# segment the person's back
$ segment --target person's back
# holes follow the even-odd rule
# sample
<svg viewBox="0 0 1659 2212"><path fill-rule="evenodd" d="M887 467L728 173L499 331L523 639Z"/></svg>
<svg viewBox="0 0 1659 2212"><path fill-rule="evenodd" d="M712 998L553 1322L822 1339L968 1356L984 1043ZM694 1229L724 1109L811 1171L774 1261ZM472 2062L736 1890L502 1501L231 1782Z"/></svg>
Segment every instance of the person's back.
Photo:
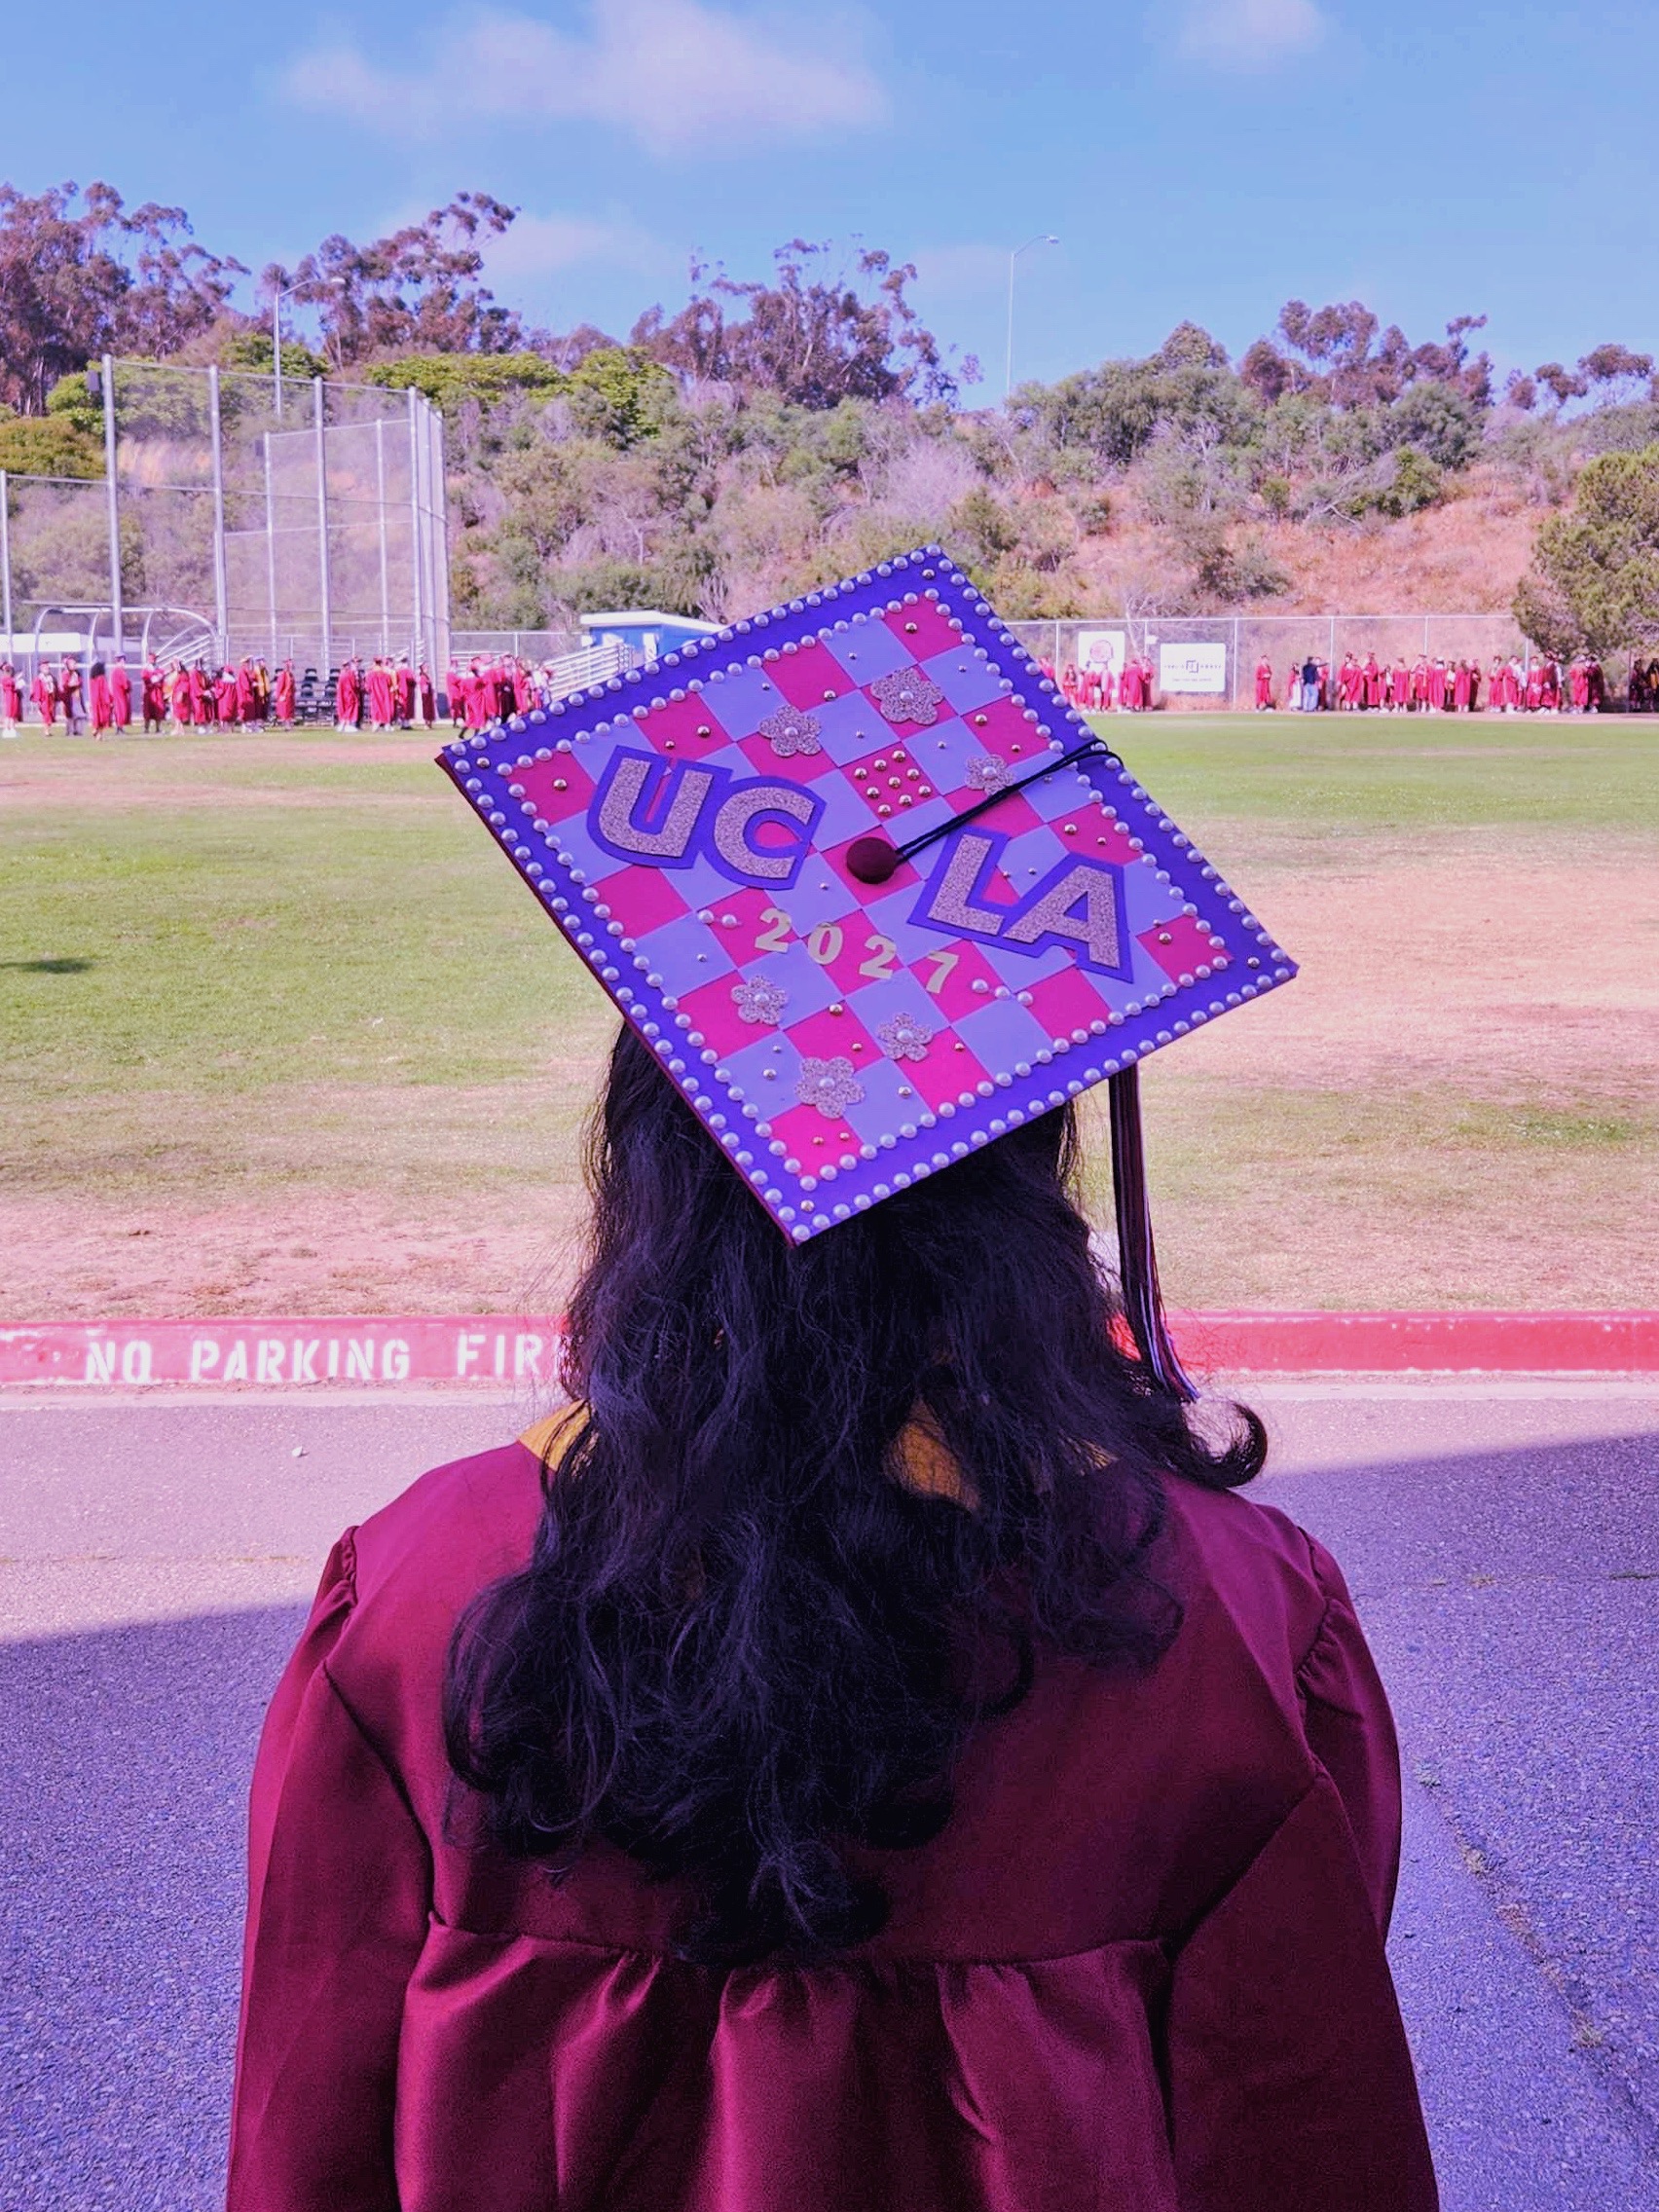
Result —
<svg viewBox="0 0 1659 2212"><path fill-rule="evenodd" d="M625 1035L612 1069L594 1262L572 1307L570 1371L585 1401L532 1439L435 1471L340 1543L268 1724L254 1788L250 1914L229 2198L240 2212L1431 2212L1435 2187L1383 1947L1400 1840L1397 1756L1385 1701L1337 1567L1282 1515L1235 1494L1261 1462L1259 1427L1213 1452L1109 1337L1110 1309L1064 1186L1070 1116L1051 1114L813 1246L779 1240L643 1049Z"/></svg>

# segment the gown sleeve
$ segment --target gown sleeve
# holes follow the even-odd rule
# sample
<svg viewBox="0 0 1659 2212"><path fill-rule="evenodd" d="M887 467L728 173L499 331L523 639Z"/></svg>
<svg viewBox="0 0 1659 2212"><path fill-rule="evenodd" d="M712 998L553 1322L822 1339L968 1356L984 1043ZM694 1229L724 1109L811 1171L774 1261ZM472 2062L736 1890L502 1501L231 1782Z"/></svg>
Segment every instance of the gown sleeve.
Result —
<svg viewBox="0 0 1659 2212"><path fill-rule="evenodd" d="M1319 1631L1296 1677L1308 1745L1342 1797L1380 1933L1386 1938L1398 1880L1402 1818L1400 1766L1397 1739L1388 1701L1342 1571L1328 1550L1309 1536L1313 1570L1328 1600Z"/></svg>
<svg viewBox="0 0 1659 2212"><path fill-rule="evenodd" d="M1341 1571L1310 1537L1314 1570L1328 1599L1320 1628L1296 1676L1307 1740L1316 1763L1312 1782L1250 1865L1188 1936L1174 1960L1168 2018L1169 2120L1183 2212L1435 2212L1439 2200L1411 2056L1383 1946L1399 1863L1401 1807L1397 1744L1387 1701Z"/></svg>
<svg viewBox="0 0 1659 2212"><path fill-rule="evenodd" d="M248 1907L231 2138L228 2212L397 2212L392 2137L397 2043L406 1989L426 1935L431 1874L427 1845L399 1786L342 1698L327 1666L354 1604L352 1531L346 1533L329 1560L309 1622L268 1712L255 1765L250 1805Z"/></svg>

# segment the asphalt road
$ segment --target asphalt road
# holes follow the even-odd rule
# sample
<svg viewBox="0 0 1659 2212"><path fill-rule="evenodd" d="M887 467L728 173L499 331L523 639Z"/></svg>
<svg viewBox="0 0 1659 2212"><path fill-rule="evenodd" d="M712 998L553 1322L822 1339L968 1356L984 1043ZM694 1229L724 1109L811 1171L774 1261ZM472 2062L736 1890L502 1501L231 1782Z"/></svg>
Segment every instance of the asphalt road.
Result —
<svg viewBox="0 0 1659 2212"><path fill-rule="evenodd" d="M1659 1390L1623 1385L1279 1383L1251 1391L1276 1432L1274 1471L1258 1486L1328 1542L1346 1567L1396 1707L1407 1785L1406 1854L1391 1946L1449 2212L1659 2212ZM193 2212L217 2204L236 1996L243 1789L259 1719L329 1542L426 1466L510 1435L530 1409L487 1397L332 1401L303 1400L0 1402L0 2212Z"/></svg>

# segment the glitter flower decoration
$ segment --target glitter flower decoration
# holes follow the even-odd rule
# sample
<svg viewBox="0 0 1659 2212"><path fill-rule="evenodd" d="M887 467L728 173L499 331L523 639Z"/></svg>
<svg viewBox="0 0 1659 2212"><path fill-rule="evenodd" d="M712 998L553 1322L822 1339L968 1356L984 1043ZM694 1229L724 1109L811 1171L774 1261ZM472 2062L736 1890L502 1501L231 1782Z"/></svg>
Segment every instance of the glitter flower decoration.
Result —
<svg viewBox="0 0 1659 2212"><path fill-rule="evenodd" d="M912 1015L902 1014L877 1027L875 1034L888 1055L896 1061L919 1061L925 1059L931 1039L930 1032Z"/></svg>
<svg viewBox="0 0 1659 2212"><path fill-rule="evenodd" d="M1013 781L1013 772L1009 764L991 755L980 755L970 758L965 765L964 780L969 788L981 793L989 793L1001 790Z"/></svg>
<svg viewBox="0 0 1659 2212"><path fill-rule="evenodd" d="M868 687L881 713L889 722L932 725L937 721L940 707L945 703L945 694L917 667L911 664L875 680Z"/></svg>
<svg viewBox="0 0 1659 2212"><path fill-rule="evenodd" d="M804 1057L797 1085L797 1095L802 1103L814 1105L827 1117L838 1117L851 1105L863 1100L865 1092L855 1074L851 1060L844 1054L826 1059Z"/></svg>
<svg viewBox="0 0 1659 2212"><path fill-rule="evenodd" d="M775 756L781 758L789 758L798 755L816 755L822 752L819 720L813 716L792 706L784 706L758 724L758 732L767 739Z"/></svg>
<svg viewBox="0 0 1659 2212"><path fill-rule="evenodd" d="M763 978L756 978L738 982L732 986L731 994L739 1018L746 1023L761 1025L777 1025L787 1003L788 994L781 986Z"/></svg>

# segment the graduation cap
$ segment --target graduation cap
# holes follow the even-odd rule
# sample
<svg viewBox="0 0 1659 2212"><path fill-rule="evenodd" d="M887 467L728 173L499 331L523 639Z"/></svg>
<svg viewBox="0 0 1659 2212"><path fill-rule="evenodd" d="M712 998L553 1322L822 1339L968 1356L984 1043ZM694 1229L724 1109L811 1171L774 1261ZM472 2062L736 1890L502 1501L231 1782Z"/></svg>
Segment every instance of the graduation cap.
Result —
<svg viewBox="0 0 1659 2212"><path fill-rule="evenodd" d="M948 557L932 545L743 621L562 701L453 742L438 760L786 1235L804 1242L1100 1083L1108 1083L1124 1312L1148 1365L1164 1388L1192 1396L1162 1321L1144 1171L1136 1071L1146 1055L1291 977L1294 965L1105 741L1095 735Z"/></svg>

